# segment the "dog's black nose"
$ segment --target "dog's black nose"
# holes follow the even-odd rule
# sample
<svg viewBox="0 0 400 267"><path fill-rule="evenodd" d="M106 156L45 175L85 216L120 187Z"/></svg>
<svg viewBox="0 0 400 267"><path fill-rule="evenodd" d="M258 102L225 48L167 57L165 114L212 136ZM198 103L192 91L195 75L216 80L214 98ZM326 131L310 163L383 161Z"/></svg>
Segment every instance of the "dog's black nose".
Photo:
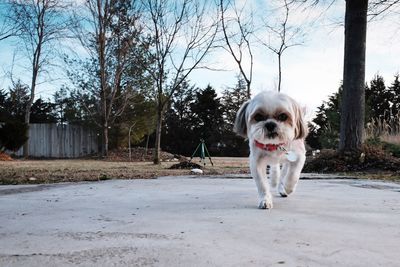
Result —
<svg viewBox="0 0 400 267"><path fill-rule="evenodd" d="M271 122L267 122L265 125L266 129L271 132L272 131L274 131L277 125L276 124L276 123L269 121Z"/></svg>

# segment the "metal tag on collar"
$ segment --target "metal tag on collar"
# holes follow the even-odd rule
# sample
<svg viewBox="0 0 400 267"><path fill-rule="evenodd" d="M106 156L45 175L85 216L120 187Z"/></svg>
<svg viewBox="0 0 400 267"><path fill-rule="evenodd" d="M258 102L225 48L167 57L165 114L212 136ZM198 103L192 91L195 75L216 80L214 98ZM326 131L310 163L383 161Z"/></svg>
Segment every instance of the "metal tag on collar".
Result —
<svg viewBox="0 0 400 267"><path fill-rule="evenodd" d="M282 145L279 149L283 151L285 151L285 155L288 161L293 162L295 162L297 159L297 154L296 156L295 152L291 151L287 151Z"/></svg>

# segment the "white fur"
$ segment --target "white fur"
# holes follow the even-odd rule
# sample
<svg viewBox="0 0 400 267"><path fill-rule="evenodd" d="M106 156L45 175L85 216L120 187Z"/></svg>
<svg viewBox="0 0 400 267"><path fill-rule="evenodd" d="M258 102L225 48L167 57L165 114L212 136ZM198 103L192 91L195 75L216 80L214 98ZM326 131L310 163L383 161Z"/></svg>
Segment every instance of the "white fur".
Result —
<svg viewBox="0 0 400 267"><path fill-rule="evenodd" d="M250 153L250 168L251 174L255 181L258 190L259 200L259 208L264 209L271 209L273 206L272 196L270 192L270 186L267 180L266 167L270 165L270 179L272 188L278 186L278 191L281 196L285 197L294 192L302 170L305 160L305 150L304 139L307 133L307 127L302 110L296 101L284 94L270 91L266 91L260 93L244 104L238 112L234 129L237 133L249 139ZM275 151L267 151L260 148L255 145L255 140L264 144L283 144L281 148ZM296 156L296 160L293 162L288 161L284 150L293 152ZM276 127L271 133L265 126L267 122L275 123ZM253 118L257 114L261 114L265 116L265 120L257 121ZM280 120L278 116L283 113L289 118L284 121Z"/></svg>

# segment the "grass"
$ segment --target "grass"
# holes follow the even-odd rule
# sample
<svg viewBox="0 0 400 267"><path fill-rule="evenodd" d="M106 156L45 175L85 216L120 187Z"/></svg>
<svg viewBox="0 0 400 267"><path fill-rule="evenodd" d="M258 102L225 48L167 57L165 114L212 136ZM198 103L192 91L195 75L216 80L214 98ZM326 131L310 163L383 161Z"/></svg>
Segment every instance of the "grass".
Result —
<svg viewBox="0 0 400 267"><path fill-rule="evenodd" d="M364 173L351 173L347 174L357 178L371 180L380 180L394 182L399 183L400 181L400 175L399 173L389 172L381 172L375 173L368 172Z"/></svg>
<svg viewBox="0 0 400 267"><path fill-rule="evenodd" d="M150 162L122 162L99 160L89 160L76 159L72 160L24 160L0 161L0 184L43 184L66 182L97 181L112 179L150 179L162 176L175 175L189 175L191 170L169 169L175 162L164 162L160 165L155 165ZM205 175L249 174L248 158L238 158L218 157L213 159L214 165L212 167L207 159L206 165L203 169ZM400 172L379 171L371 172L343 172L336 172L344 175L357 177L365 179L375 179L391 181L400 181ZM192 161L199 164L198 158Z"/></svg>
<svg viewBox="0 0 400 267"><path fill-rule="evenodd" d="M366 139L379 139L380 141L395 145L400 145L400 113L393 116L390 120L380 119L372 119L367 123L366 132Z"/></svg>
<svg viewBox="0 0 400 267"><path fill-rule="evenodd" d="M392 144L396 145L400 145L400 134L391 134L387 135L383 135L379 137L381 141Z"/></svg>
<svg viewBox="0 0 400 267"><path fill-rule="evenodd" d="M373 145L379 146L386 151L395 157L400 158L400 112L389 119L372 119L367 123L366 132L366 139L367 143L371 143Z"/></svg>
<svg viewBox="0 0 400 267"><path fill-rule="evenodd" d="M115 162L100 160L15 160L13 161L0 161L0 184L25 184L71 182L88 181L95 181L113 179L149 179L161 176L176 175L186 175L190 174L190 170L173 170L168 168L177 162L164 162L160 165L155 165L150 162ZM214 167L207 161L204 169L204 174L219 175L217 174L248 173L248 158L213 158ZM193 162L199 163L197 159Z"/></svg>

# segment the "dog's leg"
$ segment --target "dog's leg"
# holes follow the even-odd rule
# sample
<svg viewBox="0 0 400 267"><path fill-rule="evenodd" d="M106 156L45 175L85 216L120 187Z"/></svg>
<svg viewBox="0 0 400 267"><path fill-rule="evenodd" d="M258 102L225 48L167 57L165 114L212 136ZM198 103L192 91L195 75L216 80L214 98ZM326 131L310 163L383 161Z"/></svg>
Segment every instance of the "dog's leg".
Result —
<svg viewBox="0 0 400 267"><path fill-rule="evenodd" d="M259 206L260 209L270 209L273 207L272 200L272 196L270 192L269 184L267 180L266 169L266 165L267 167L266 161L259 158L251 157L250 164L250 168L251 174L256 184L260 201Z"/></svg>
<svg viewBox="0 0 400 267"><path fill-rule="evenodd" d="M271 187L274 188L279 184L280 178L280 164L271 164L270 166L269 175L271 183Z"/></svg>
<svg viewBox="0 0 400 267"><path fill-rule="evenodd" d="M280 195L286 197L284 186L285 180L288 174L289 166L289 164L288 163L284 163L282 166L281 174L278 186L277 185L277 190Z"/></svg>
<svg viewBox="0 0 400 267"><path fill-rule="evenodd" d="M305 162L305 155L298 155L299 159L295 162L287 162L284 167L282 179L279 185L278 190L280 194L282 197L286 197L290 194L294 192L297 184L300 177L300 174Z"/></svg>

